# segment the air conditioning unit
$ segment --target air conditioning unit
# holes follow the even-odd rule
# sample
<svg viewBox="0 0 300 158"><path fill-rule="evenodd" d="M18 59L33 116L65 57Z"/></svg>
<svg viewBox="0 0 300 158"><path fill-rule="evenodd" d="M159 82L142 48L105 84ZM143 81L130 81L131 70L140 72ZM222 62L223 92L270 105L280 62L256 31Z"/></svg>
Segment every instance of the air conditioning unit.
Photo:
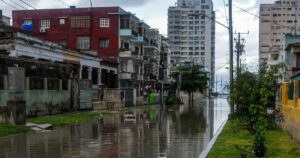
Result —
<svg viewBox="0 0 300 158"><path fill-rule="evenodd" d="M47 32L46 31L46 29L44 28L40 28L40 32L43 33Z"/></svg>

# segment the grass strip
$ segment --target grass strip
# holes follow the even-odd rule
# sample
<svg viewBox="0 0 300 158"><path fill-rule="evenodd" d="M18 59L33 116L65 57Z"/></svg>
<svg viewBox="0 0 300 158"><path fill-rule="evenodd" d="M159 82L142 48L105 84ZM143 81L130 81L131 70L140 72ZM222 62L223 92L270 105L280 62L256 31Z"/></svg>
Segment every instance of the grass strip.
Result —
<svg viewBox="0 0 300 158"><path fill-rule="evenodd" d="M14 125L0 124L0 137L1 137L14 134L23 133L30 131L30 129L29 128L24 126L25 125Z"/></svg>
<svg viewBox="0 0 300 158"><path fill-rule="evenodd" d="M107 112L87 112L85 113L66 114L61 115L57 115L42 117L28 119L27 122L29 122L39 124L43 124L48 123L53 125L54 126L62 126L76 124L90 121L96 119L97 117L101 117L105 115L110 115L113 113Z"/></svg>
<svg viewBox="0 0 300 158"><path fill-rule="evenodd" d="M208 158L240 158L240 153L235 146L237 145L240 147L251 147L254 137L246 130L242 128L239 128L237 120L229 120L226 124L210 152L209 153ZM286 132L279 128L272 130L267 130L266 135L267 154L266 157L279 158L300 158L300 146L292 139L289 136Z"/></svg>
<svg viewBox="0 0 300 158"><path fill-rule="evenodd" d="M112 115L112 113L110 112L83 112L85 113L66 114L60 115L56 115L43 117L33 118L27 119L27 123L28 122L39 124L51 123L54 127L57 126L62 126L76 124L91 121L97 118L97 117L101 117L105 115ZM29 131L31 131L32 130L24 125L14 125L0 124L0 137L16 134L25 133Z"/></svg>

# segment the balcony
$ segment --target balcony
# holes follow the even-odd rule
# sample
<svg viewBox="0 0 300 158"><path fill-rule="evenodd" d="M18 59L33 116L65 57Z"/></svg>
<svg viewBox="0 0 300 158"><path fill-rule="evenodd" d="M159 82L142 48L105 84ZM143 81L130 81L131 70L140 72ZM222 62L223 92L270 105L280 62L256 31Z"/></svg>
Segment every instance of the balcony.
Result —
<svg viewBox="0 0 300 158"><path fill-rule="evenodd" d="M131 39L135 39L138 34L133 30L128 28L123 28L125 29L120 29L119 33L121 37L123 37Z"/></svg>
<svg viewBox="0 0 300 158"><path fill-rule="evenodd" d="M142 81L143 80L143 76L139 74L127 72L120 72L119 75L119 79L126 80L133 80Z"/></svg>
<svg viewBox="0 0 300 158"><path fill-rule="evenodd" d="M138 80L139 81L143 80L143 76L135 73L132 74L132 79L134 80Z"/></svg>
<svg viewBox="0 0 300 158"><path fill-rule="evenodd" d="M143 60L143 56L138 54L137 52L127 51L120 51L119 53L119 57L122 58L126 58L136 60Z"/></svg>
<svg viewBox="0 0 300 158"><path fill-rule="evenodd" d="M119 79L127 80L131 80L132 76L131 73L125 72L120 72L119 75Z"/></svg>
<svg viewBox="0 0 300 158"><path fill-rule="evenodd" d="M151 51L160 51L158 44L152 40L151 39L148 43L147 41L147 46L146 44L145 48L150 50Z"/></svg>
<svg viewBox="0 0 300 158"><path fill-rule="evenodd" d="M146 41L144 37L145 36L138 36L138 37L132 40L132 42L137 43L146 43Z"/></svg>

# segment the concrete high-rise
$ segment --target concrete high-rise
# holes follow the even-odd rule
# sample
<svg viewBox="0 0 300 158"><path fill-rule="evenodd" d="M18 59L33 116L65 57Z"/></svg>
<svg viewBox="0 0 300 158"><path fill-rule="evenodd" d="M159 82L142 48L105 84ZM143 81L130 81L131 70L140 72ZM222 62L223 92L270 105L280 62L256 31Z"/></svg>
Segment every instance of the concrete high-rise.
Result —
<svg viewBox="0 0 300 158"><path fill-rule="evenodd" d="M215 67L215 21L213 20L215 16L213 9L213 5L212 0L178 0L175 6L169 7L168 12L168 38L170 39L171 57L171 61L174 65L178 65L188 61L205 66L205 69L209 72L210 82L211 87L213 87Z"/></svg>
<svg viewBox="0 0 300 158"><path fill-rule="evenodd" d="M297 0L279 0L271 4L260 4L260 16L261 18L259 24L259 64L264 65L270 68L271 67L280 63L284 57L284 53L283 53L285 46L285 35L290 34L294 35L295 34L299 34L300 30L300 10L299 6L300 2Z"/></svg>

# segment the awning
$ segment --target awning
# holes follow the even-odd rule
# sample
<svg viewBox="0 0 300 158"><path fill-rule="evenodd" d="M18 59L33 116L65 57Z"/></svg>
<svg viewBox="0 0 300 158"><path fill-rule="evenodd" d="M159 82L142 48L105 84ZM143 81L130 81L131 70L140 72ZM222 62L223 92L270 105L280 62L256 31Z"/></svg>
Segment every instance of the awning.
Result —
<svg viewBox="0 0 300 158"><path fill-rule="evenodd" d="M296 74L291 77L291 81L300 80L300 73L298 73Z"/></svg>

